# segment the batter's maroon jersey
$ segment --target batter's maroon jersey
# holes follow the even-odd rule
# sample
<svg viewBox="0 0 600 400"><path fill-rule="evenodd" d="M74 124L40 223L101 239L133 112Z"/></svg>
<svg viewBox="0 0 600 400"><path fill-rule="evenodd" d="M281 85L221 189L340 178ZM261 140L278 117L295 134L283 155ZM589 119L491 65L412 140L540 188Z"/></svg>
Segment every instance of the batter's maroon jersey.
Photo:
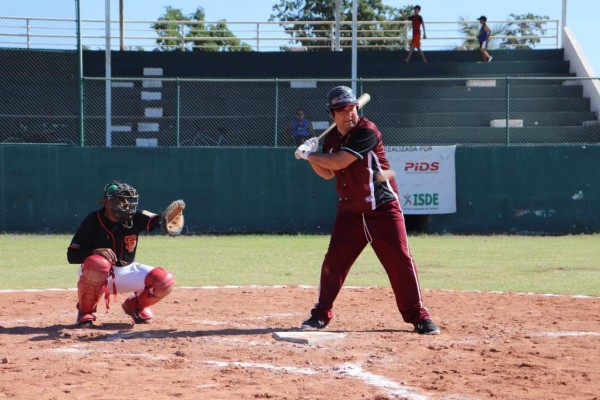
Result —
<svg viewBox="0 0 600 400"><path fill-rule="evenodd" d="M105 207L87 215L76 232L68 248L67 257L70 264L80 264L91 254L93 249L100 248L111 248L118 258L116 266L128 265L134 262L136 252L139 232L150 231L160 227L160 219L159 215L146 211L137 211L130 222L126 224L119 222L112 222L105 216Z"/></svg>
<svg viewBox="0 0 600 400"><path fill-rule="evenodd" d="M394 179L382 182L376 182L375 175L378 171L390 169L385 153L380 132L374 123L363 117L359 117L358 124L343 137L336 128L327 136L323 146L323 153L332 153L342 151L346 151L356 156L357 160L344 169L334 171L337 181L336 186L339 197L338 207L340 211L356 213L360 213L374 210L384 204L398 199L398 190Z"/></svg>
<svg viewBox="0 0 600 400"><path fill-rule="evenodd" d="M376 171L389 169L382 141L381 134L375 124L365 118L360 117L357 125L343 137L336 129L328 135L323 146L324 153L347 151L358 158L344 169L335 171L338 192L340 199L328 249L322 264L318 302L311 312L327 323L333 316L333 305L349 272L351 267L366 246L370 244L388 275L396 300L397 306L405 322L415 324L430 317L422 302L416 268L408 247L407 236L403 216L398 199L396 183L394 179L384 182L376 182L374 178Z"/></svg>

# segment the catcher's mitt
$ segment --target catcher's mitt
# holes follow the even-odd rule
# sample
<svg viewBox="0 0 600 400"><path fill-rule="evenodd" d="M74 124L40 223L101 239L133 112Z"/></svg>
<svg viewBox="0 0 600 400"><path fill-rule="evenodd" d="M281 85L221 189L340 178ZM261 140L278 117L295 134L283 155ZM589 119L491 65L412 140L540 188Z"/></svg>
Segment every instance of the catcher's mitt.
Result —
<svg viewBox="0 0 600 400"><path fill-rule="evenodd" d="M185 208L185 202L182 200L175 200L170 204L162 214L161 221L161 227L168 235L173 236L179 235L181 233L184 226L184 220L183 211Z"/></svg>

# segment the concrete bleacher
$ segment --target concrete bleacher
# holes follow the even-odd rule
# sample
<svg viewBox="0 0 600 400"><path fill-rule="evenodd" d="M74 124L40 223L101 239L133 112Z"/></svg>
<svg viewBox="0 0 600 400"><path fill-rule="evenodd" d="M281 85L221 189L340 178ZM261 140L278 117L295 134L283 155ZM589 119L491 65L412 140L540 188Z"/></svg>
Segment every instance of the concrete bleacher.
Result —
<svg viewBox="0 0 600 400"><path fill-rule="evenodd" d="M421 63L417 56L408 67L398 66L405 77L414 79L406 82L363 83L363 90L371 94L372 98L364 114L377 122L389 145L443 144L568 143L598 143L600 139L600 126L592 121L598 121L598 112L591 110L590 99L583 97L582 86L575 81L564 79L575 76L569 70L569 63L563 60L563 53L561 49L540 51L492 51L494 58L490 64L472 59L473 54L457 51L427 53L428 63ZM505 127L508 118L510 130L494 127ZM393 111L389 112L389 103L394 105ZM419 78L434 78L429 80Z"/></svg>
<svg viewBox="0 0 600 400"><path fill-rule="evenodd" d="M494 50L492 63L481 62L478 51L427 51L428 63L422 63L417 54L408 65L404 61L406 52L364 51L358 53L359 92L369 92L371 101L364 110L364 115L375 121L385 136L387 145L443 144L566 143L600 143L598 116L576 81L566 79L574 77L561 49L551 50ZM326 92L335 84L349 84L351 52L253 53L205 53L115 52L112 56L112 76L126 80L113 83L112 95L113 113L113 146L124 146L153 143L161 146L187 145L196 146L279 146L292 145L280 134L298 106L304 108L308 118L325 127L329 121L325 105ZM0 105L0 114L10 117L0 119L0 141L20 134L25 141L77 143L79 106L76 53L18 51L0 50L0 94L9 100ZM101 80L86 80L84 84L86 145L103 146L105 137L105 83ZM99 51L84 51L84 76L89 77L104 77L104 53ZM507 119L518 121L519 128L497 128L492 121ZM151 83L126 78L142 79L147 68L160 72ZM174 78L214 78L210 83L183 80L176 85ZM47 131L48 124L58 127L59 132ZM250 81L271 78L272 83ZM23 125L27 125L29 137L23 133ZM158 97L144 98L146 92ZM293 85L292 79L306 84ZM148 109L157 111L149 116Z"/></svg>

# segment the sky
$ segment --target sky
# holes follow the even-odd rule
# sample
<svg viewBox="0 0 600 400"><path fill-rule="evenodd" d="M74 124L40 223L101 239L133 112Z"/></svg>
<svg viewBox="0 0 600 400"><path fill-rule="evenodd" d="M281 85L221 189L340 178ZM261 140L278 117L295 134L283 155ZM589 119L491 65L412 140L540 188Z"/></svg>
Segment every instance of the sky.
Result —
<svg viewBox="0 0 600 400"><path fill-rule="evenodd" d="M425 21L456 21L461 17L470 20L475 20L481 15L486 15L489 21L506 19L511 12L518 15L529 13L537 15L547 16L551 19L561 20L563 2L567 3L567 13L566 24L571 28L584 51L595 72L595 76L600 76L600 49L597 31L594 27L600 14L600 0L508 0L483 2L470 0L417 0L411 1L383 0L384 4L398 8L407 4L418 4L422 7L421 14ZM279 4L280 0L122 0L124 5L124 20L154 21L164 13L165 6L182 9L185 14L193 13L198 7L204 8L207 21L227 20L239 22L246 21L267 21L273 12L272 5ZM99 19L105 16L105 0L81 0L82 19ZM0 15L23 15L22 2L3 0ZM40 10L48 9L47 0L28 0L26 4L38 14ZM110 0L111 19L118 20L119 0ZM53 0L54 4L61 2L69 3L73 0Z"/></svg>

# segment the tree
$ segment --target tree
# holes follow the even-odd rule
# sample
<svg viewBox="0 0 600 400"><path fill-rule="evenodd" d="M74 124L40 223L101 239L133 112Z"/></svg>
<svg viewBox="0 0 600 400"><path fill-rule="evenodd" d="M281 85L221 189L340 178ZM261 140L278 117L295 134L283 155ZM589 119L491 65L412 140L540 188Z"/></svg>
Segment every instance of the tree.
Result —
<svg viewBox="0 0 600 400"><path fill-rule="evenodd" d="M286 34L290 36L290 42L294 44L301 44L310 43L310 47L331 49L334 39L331 26L324 23L335 21L335 1L309 0L280 0L279 4L273 6L274 13L270 17L269 21L280 21ZM399 39L406 38L405 24L383 24L378 22L385 21L400 21L404 19L399 9L384 5L382 0L358 0L357 21L372 21L372 24L359 24L357 30L358 46L377 46L387 49L399 44ZM352 20L352 0L341 0L341 19L345 24L340 33L341 40L347 45L352 33L347 24ZM402 7L407 15L412 11L413 6ZM303 24L294 24L285 22L307 21Z"/></svg>
<svg viewBox="0 0 600 400"><path fill-rule="evenodd" d="M479 47L479 43L476 37L477 37L480 29L478 23L469 23L464 17L460 17L460 20L461 32L466 38L462 45L467 49L472 50L470 49L475 49Z"/></svg>
<svg viewBox="0 0 600 400"><path fill-rule="evenodd" d="M545 27L546 23L540 20L548 20L549 16L543 16L535 15L531 13L523 14L522 15L510 14L508 20L515 21L504 24L501 29L502 36L512 36L504 39L500 44L501 47L532 48L541 41L540 36L545 35L546 31Z"/></svg>
<svg viewBox="0 0 600 400"><path fill-rule="evenodd" d="M205 14L203 7L198 7L194 13L185 16L182 10L166 6L165 12L152 27L156 31L159 38L157 41L158 51L171 51L175 50L188 51L251 51L251 46L240 41L229 29L225 20L221 20L215 24L204 24Z"/></svg>

